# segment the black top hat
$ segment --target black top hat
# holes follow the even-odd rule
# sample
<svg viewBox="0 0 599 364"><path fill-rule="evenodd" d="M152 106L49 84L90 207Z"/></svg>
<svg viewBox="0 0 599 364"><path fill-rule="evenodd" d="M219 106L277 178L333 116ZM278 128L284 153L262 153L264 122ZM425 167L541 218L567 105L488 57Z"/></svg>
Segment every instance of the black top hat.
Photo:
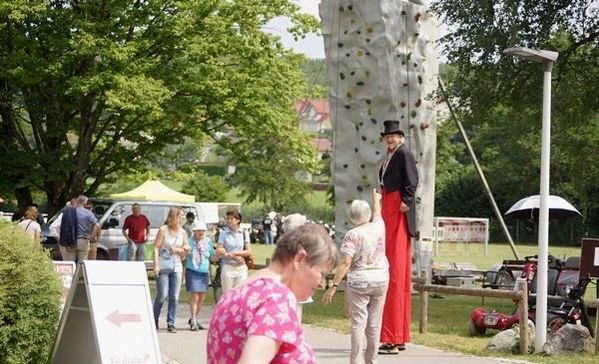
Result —
<svg viewBox="0 0 599 364"><path fill-rule="evenodd" d="M390 134L398 134L402 136L405 136L404 132L399 128L400 122L397 120L388 120L384 121L384 131L379 134L383 136Z"/></svg>

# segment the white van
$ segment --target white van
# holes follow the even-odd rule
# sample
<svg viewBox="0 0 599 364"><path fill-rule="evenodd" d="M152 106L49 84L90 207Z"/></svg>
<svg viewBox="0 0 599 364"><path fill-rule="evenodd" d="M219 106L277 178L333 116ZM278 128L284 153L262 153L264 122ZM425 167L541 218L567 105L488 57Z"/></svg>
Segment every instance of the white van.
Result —
<svg viewBox="0 0 599 364"><path fill-rule="evenodd" d="M98 245L97 260L118 260L120 246L126 246L127 242L122 233L122 228L125 220L131 213L131 206L135 203L139 203L141 210L141 214L145 215L150 222L150 233L146 250L152 249L155 238L159 227L165 224L168 213L171 207L177 206L182 208L185 214L192 212L195 216L197 221L205 221L204 214L200 203L157 201L147 201L103 199L91 198L88 200L94 204L94 211L102 228ZM60 211L55 215L42 228L42 245L52 251L53 260L62 260L58 247L57 236L50 236L49 226L54 221L63 213ZM146 266L151 265L151 262L146 262Z"/></svg>

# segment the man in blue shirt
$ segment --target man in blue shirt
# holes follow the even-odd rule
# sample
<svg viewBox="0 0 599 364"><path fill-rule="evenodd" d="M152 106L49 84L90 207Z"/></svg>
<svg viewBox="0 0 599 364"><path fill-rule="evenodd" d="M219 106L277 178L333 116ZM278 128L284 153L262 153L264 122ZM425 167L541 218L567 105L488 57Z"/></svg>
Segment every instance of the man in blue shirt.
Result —
<svg viewBox="0 0 599 364"><path fill-rule="evenodd" d="M96 260L97 245L100 232L100 226L96 217L93 212L85 208L88 198L84 195L80 195L78 198L78 202L76 210L77 218L77 226L76 230L77 238L77 245L75 253L75 257L78 261L85 260Z"/></svg>

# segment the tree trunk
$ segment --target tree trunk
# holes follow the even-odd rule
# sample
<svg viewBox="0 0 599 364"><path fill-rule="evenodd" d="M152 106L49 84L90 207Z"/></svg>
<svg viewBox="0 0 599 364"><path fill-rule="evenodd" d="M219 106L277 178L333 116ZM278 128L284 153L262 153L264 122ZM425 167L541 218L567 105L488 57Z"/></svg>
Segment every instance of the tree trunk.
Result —
<svg viewBox="0 0 599 364"><path fill-rule="evenodd" d="M21 187L19 188L15 188L14 192L17 200L17 208L18 212L22 215L26 211L27 207L31 206L33 203L31 192L31 189L28 187Z"/></svg>

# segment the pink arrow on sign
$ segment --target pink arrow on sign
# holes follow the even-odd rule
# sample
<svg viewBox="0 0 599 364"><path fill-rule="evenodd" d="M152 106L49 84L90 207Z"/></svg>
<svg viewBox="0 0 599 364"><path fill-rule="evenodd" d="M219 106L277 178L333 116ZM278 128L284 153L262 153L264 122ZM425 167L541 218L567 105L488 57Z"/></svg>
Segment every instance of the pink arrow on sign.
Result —
<svg viewBox="0 0 599 364"><path fill-rule="evenodd" d="M120 314L117 308L116 310L106 317L107 320L120 327L122 323L129 322L140 322L141 320L141 315L139 314Z"/></svg>

